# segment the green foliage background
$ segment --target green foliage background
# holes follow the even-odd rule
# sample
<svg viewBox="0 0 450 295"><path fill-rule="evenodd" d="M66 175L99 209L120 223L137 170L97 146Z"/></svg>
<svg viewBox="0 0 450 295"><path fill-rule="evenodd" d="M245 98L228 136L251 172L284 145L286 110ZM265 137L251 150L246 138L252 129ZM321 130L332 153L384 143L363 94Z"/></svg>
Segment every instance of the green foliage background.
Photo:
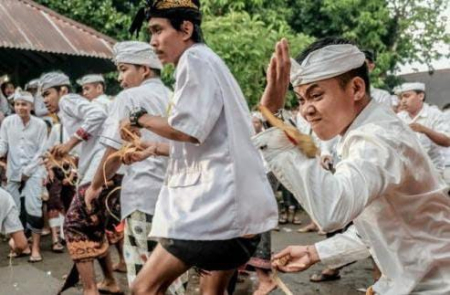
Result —
<svg viewBox="0 0 450 295"><path fill-rule="evenodd" d="M283 37L290 41L292 55L296 56L301 50L315 39L327 36L341 36L353 40L362 48L375 50L378 54L377 67L372 76L375 85L389 89L396 80L387 75L394 70L399 63L418 61L429 63L440 55L435 46L438 41L449 47L450 37L445 32L445 25L448 20L439 14L449 5L447 0L258 0L201 0L204 16L203 27L206 43L223 58L240 84L251 107L257 102L264 87L264 70L268 63L276 41ZM40 3L68 17L90 26L99 31L120 41L131 39L128 29L137 10L144 2L140 0L36 0ZM169 66L164 73L163 79L169 83L173 81L171 74L174 68ZM140 40L148 40L148 34L143 33Z"/></svg>

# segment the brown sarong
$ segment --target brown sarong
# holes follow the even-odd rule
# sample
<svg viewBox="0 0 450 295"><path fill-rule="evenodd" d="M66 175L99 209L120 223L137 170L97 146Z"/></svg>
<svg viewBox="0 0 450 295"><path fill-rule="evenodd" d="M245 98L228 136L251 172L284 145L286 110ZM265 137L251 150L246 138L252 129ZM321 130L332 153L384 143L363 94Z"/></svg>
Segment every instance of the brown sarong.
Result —
<svg viewBox="0 0 450 295"><path fill-rule="evenodd" d="M97 258L102 257L106 254L109 246L105 233L105 228L108 215L105 204L105 199L116 186L116 185L104 190L98 198L92 202L92 209L88 211L84 200L84 196L89 184L86 184L79 187L76 194L73 199L69 209L66 215L64 226L64 232L67 243L68 252L74 262L78 262L91 261ZM113 195L121 193L118 189L111 197L118 197Z"/></svg>

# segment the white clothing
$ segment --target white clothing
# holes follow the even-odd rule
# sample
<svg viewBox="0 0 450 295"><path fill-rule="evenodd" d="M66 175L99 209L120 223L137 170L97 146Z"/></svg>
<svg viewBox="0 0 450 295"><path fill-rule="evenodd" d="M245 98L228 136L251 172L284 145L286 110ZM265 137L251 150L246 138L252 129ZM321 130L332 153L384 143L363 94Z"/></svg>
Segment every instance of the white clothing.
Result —
<svg viewBox="0 0 450 295"><path fill-rule="evenodd" d="M19 212L13 199L11 195L6 191L2 188L0 188L0 232L5 234L9 234L17 232L23 230L23 227L19 218Z"/></svg>
<svg viewBox="0 0 450 295"><path fill-rule="evenodd" d="M104 110L107 114L109 112L109 108L112 102L108 97L107 95L103 94L93 100L93 102L99 104Z"/></svg>
<svg viewBox="0 0 450 295"><path fill-rule="evenodd" d="M11 115L12 111L11 107L7 99L0 90L0 112L5 116Z"/></svg>
<svg viewBox="0 0 450 295"><path fill-rule="evenodd" d="M341 234L337 234L332 237L314 244L321 262L334 269L341 267L353 262L365 259L371 256L370 248L367 244L363 242L358 234L354 225L351 225L346 231Z"/></svg>
<svg viewBox="0 0 450 295"><path fill-rule="evenodd" d="M47 137L47 128L45 123L37 117L31 116L29 122L24 126L22 119L18 115L14 114L5 118L0 129L0 157L8 156L6 178L10 181L21 181L23 175L32 176L43 163L41 159L45 152L45 144Z"/></svg>
<svg viewBox="0 0 450 295"><path fill-rule="evenodd" d="M329 45L312 52L302 61L301 65L291 58L291 65L290 80L293 87L295 87L335 77L354 69L361 67L365 61L365 54L359 50L359 48L351 44L338 44L334 45Z"/></svg>
<svg viewBox="0 0 450 295"><path fill-rule="evenodd" d="M431 106L426 103L424 103L422 108L415 118L411 118L406 111L399 112L398 115L406 124L417 123L429 128L436 132L442 133L450 137L450 123L447 118L448 117L435 106ZM445 168L446 160L446 147L439 146L435 143L423 133L414 132L419 139L420 143L431 159L436 168L441 172Z"/></svg>
<svg viewBox="0 0 450 295"><path fill-rule="evenodd" d="M371 98L378 103L387 107L391 109L392 107L392 100L391 96L389 92L385 90L372 87L370 89Z"/></svg>
<svg viewBox="0 0 450 295"><path fill-rule="evenodd" d="M286 137L279 129L272 128L256 136L253 141L261 149L273 172L285 187L291 191L316 223L326 231L331 232L342 228L352 221L361 237L371 247L373 256L383 274L382 278L374 285L374 291L378 294L394 295L403 294L450 294L450 200L444 192L446 185L440 181L437 172L421 147L412 130L392 113L372 101L356 118L338 144L338 154L342 155L334 174L321 168L317 159L308 159Z"/></svg>
<svg viewBox="0 0 450 295"><path fill-rule="evenodd" d="M49 150L56 145L59 145L64 143L68 141L70 138L69 134L67 132L66 128L62 127L61 123L57 123L53 125L49 135L47 139L46 145L46 149ZM71 150L69 154L76 157L80 154L80 145L78 145L73 149Z"/></svg>
<svg viewBox="0 0 450 295"><path fill-rule="evenodd" d="M167 107L169 102L170 90L165 87L161 80L156 78L146 80L139 86L122 91L116 98L111 106L108 118L105 122L105 129L100 140L101 143L117 150L122 147L123 142L120 136L119 127L120 120L128 118L130 113L137 108L143 108L150 114L158 116L166 116ZM145 160L128 166L124 165L124 177L122 181L121 200L121 216L123 220L136 210L150 215L154 214L155 206L158 196L164 181L164 177L166 173L168 159L165 157L150 157ZM142 128L141 133L143 141L167 143L170 141Z"/></svg>
<svg viewBox="0 0 450 295"><path fill-rule="evenodd" d="M44 168L40 168L38 173L31 176L25 183L21 192L19 190L22 184L20 181L8 181L5 188L11 195L13 198L20 213L21 204L20 198L24 197L25 202L24 203L27 214L37 217L42 217L42 202L43 184L42 186L44 172L45 172Z"/></svg>
<svg viewBox="0 0 450 295"><path fill-rule="evenodd" d="M44 117L50 114L44 102L42 95L38 94L37 93L34 97L34 112L37 117Z"/></svg>
<svg viewBox="0 0 450 295"><path fill-rule="evenodd" d="M103 155L104 148L99 142L99 135L102 130L103 124L107 116L106 113L100 105L93 103L79 95L75 94L67 94L60 99L59 104L59 110L58 115L64 127L70 136L75 136L83 141L80 144L80 150L78 168L78 173L80 181L80 185L90 182L94 175Z"/></svg>
<svg viewBox="0 0 450 295"><path fill-rule="evenodd" d="M169 163L165 182L157 201L151 236L190 240L224 240L269 231L278 224L277 204L265 172L260 155L251 142L250 138L254 133L250 112L239 86L224 62L209 48L203 44L196 44L187 49L180 58L176 71L176 83L172 111L168 120L170 126L197 139L199 144L171 141Z"/></svg>
<svg viewBox="0 0 450 295"><path fill-rule="evenodd" d="M160 70L164 67L161 62L155 53L153 49L147 42L135 41L125 41L116 43L113 48L114 60L115 64L123 63L137 65L143 65L147 66L152 69L156 69Z"/></svg>

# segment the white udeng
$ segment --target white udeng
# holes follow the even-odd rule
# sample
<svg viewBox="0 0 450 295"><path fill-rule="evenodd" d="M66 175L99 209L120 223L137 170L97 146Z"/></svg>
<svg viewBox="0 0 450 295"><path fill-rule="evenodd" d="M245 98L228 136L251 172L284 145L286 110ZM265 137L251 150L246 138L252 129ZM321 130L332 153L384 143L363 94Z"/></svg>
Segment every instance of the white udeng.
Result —
<svg viewBox="0 0 450 295"><path fill-rule="evenodd" d="M342 228L352 220L363 240L367 242L383 276L374 286L374 291L378 294L450 294L450 199L444 194L445 184L440 182L435 169L423 150L412 130L398 119L394 113L386 111L376 103L371 102L358 116L338 143L338 153L342 159L333 174L321 168L317 159L308 159L286 139L283 133L277 129L270 129L254 137L254 144L261 149L268 164L279 180L291 191L320 227L327 231L332 231Z"/></svg>

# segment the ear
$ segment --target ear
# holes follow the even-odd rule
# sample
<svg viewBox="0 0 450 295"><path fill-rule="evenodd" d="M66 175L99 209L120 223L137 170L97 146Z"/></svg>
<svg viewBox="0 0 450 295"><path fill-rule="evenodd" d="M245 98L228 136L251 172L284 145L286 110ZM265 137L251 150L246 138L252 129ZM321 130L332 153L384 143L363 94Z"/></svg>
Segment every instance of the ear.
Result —
<svg viewBox="0 0 450 295"><path fill-rule="evenodd" d="M355 101L359 101L363 99L366 95L366 85L364 80L360 77L354 77L350 83L348 84L352 86L351 87L350 92L351 90L353 98Z"/></svg>
<svg viewBox="0 0 450 295"><path fill-rule="evenodd" d="M59 93L61 97L69 93L69 91L68 87L64 86L63 86L60 91Z"/></svg>
<svg viewBox="0 0 450 295"><path fill-rule="evenodd" d="M418 93L418 96L421 101L424 101L425 96L423 92L419 92L421 93Z"/></svg>
<svg viewBox="0 0 450 295"><path fill-rule="evenodd" d="M151 71L149 67L147 66L143 66L141 67L142 71L142 72L144 79L150 78L151 76Z"/></svg>
<svg viewBox="0 0 450 295"><path fill-rule="evenodd" d="M183 34L183 41L187 41L190 40L193 34L194 30L194 26L192 22L188 21L183 21L182 25L181 26L181 30L180 30Z"/></svg>

